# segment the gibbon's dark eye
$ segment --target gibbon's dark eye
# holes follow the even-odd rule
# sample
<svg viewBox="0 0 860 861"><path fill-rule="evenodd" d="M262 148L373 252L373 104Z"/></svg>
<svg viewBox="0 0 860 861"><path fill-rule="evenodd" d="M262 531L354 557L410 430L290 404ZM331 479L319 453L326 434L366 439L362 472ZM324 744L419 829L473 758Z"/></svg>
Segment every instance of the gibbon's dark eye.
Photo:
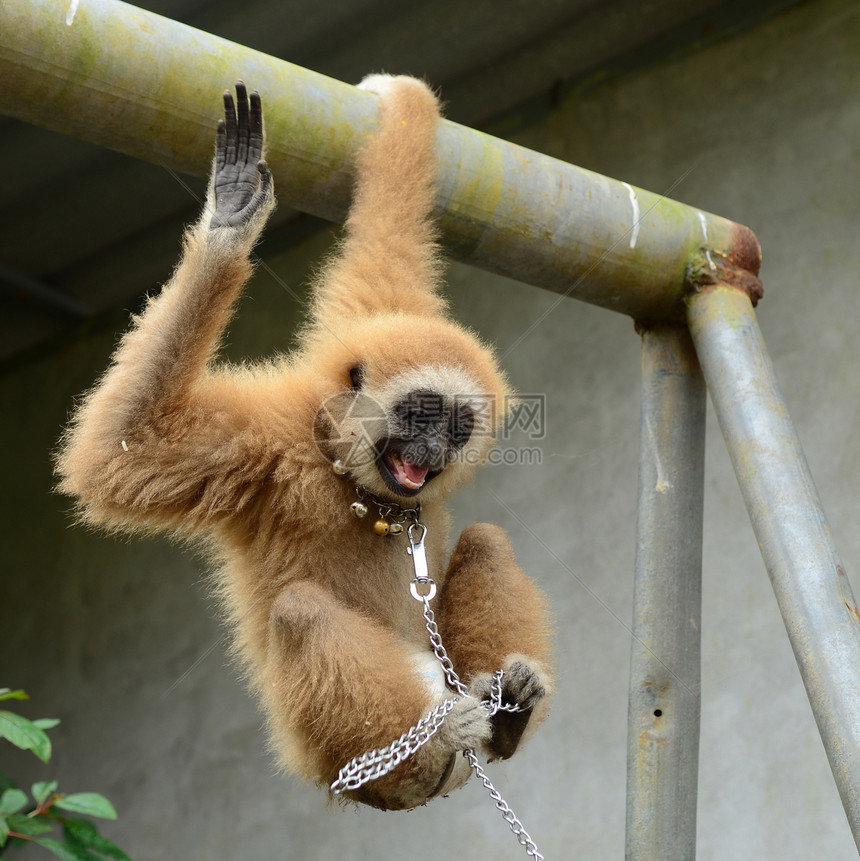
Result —
<svg viewBox="0 0 860 861"><path fill-rule="evenodd" d="M351 382L351 386L354 391L359 391L364 383L365 372L364 365L358 364L349 369L349 374Z"/></svg>
<svg viewBox="0 0 860 861"><path fill-rule="evenodd" d="M467 404L455 403L453 407L448 426L448 434L451 444L456 448L461 448L467 443L471 436L474 429L475 418L473 410Z"/></svg>

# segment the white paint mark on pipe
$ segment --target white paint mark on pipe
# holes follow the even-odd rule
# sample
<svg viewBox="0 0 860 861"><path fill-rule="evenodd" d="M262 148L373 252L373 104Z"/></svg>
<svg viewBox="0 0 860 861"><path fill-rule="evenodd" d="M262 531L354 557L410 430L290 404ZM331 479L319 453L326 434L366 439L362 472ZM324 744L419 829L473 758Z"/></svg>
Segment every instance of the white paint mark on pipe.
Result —
<svg viewBox="0 0 860 861"><path fill-rule="evenodd" d="M631 249L635 248L639 233L640 225L640 213L638 201L635 191L632 186L625 182L621 182L628 190L633 212L633 222L630 235L629 246Z"/></svg>
<svg viewBox="0 0 860 861"><path fill-rule="evenodd" d="M79 4L79 0L71 0L66 16L65 22L67 26L71 26L73 24L74 20Z"/></svg>
<svg viewBox="0 0 860 861"><path fill-rule="evenodd" d="M708 243L707 222L705 216L701 211L697 211L697 215L700 222L702 228L703 238L705 243Z"/></svg>
<svg viewBox="0 0 860 861"><path fill-rule="evenodd" d="M651 448L655 463L657 478L655 489L658 493L663 494L672 488L672 484L667 478L664 472L663 465L659 453L659 449L650 417L646 417L646 427Z"/></svg>
<svg viewBox="0 0 860 861"><path fill-rule="evenodd" d="M711 256L711 250L707 247L708 243L707 221L705 216L701 211L697 211L697 215L701 225L705 247L705 256L709 264L711 272L715 272L717 268Z"/></svg>

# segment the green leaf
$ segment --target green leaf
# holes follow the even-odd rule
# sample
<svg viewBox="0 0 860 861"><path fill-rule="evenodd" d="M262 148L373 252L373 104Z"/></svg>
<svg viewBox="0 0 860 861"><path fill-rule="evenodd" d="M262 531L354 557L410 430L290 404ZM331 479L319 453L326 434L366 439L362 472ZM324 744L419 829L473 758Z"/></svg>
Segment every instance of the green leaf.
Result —
<svg viewBox="0 0 860 861"><path fill-rule="evenodd" d="M29 697L24 690L11 690L8 688L0 688L0 700L12 699L21 700L29 699Z"/></svg>
<svg viewBox="0 0 860 861"><path fill-rule="evenodd" d="M47 849L65 861L101 861L97 857L84 848L73 844L64 843L53 838L41 837L37 837L32 841Z"/></svg>
<svg viewBox="0 0 860 861"><path fill-rule="evenodd" d="M128 855L111 841L99 834L98 830L95 824L86 820L72 819L63 819L64 835L68 842L78 844L85 848L92 849L110 858L117 859L117 861L131 861Z"/></svg>
<svg viewBox="0 0 860 861"><path fill-rule="evenodd" d="M4 737L21 749L31 749L44 762L48 763L51 753L51 742L47 735L31 721L17 714L5 711L0 711L0 737Z"/></svg>
<svg viewBox="0 0 860 861"><path fill-rule="evenodd" d="M11 829L6 817L0 814L0 848L4 847L7 840Z"/></svg>
<svg viewBox="0 0 860 861"><path fill-rule="evenodd" d="M41 781L33 784L31 788L31 793L37 804L42 804L51 794L55 792L58 786L58 781Z"/></svg>
<svg viewBox="0 0 860 861"><path fill-rule="evenodd" d="M34 725L43 730L50 729L60 724L60 720L55 718L41 718L33 721Z"/></svg>
<svg viewBox="0 0 860 861"><path fill-rule="evenodd" d="M81 813L91 816L109 819L117 819L117 813L109 800L98 793L86 792L62 796L55 801L53 807L72 812Z"/></svg>
<svg viewBox="0 0 860 861"><path fill-rule="evenodd" d="M4 791L0 797L0 814L15 814L27 804L27 797L25 793L19 789L15 788L11 788Z"/></svg>
<svg viewBox="0 0 860 861"><path fill-rule="evenodd" d="M21 814L14 814L7 817L10 830L30 836L36 836L50 832L54 826L53 822L42 816L33 817Z"/></svg>

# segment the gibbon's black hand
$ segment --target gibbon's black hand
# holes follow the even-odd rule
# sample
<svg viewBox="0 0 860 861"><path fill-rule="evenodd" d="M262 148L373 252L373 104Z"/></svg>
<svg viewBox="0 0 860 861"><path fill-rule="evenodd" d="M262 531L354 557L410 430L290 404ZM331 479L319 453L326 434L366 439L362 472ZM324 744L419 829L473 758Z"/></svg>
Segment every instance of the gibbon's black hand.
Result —
<svg viewBox="0 0 860 861"><path fill-rule="evenodd" d="M241 227L250 221L268 195L272 176L265 161L261 159L263 144L263 122L260 96L256 91L252 92L249 100L244 82L236 82L236 109L230 91L224 93L225 120L219 120L216 135L216 152L214 182L215 209L210 222L210 229L222 227Z"/></svg>

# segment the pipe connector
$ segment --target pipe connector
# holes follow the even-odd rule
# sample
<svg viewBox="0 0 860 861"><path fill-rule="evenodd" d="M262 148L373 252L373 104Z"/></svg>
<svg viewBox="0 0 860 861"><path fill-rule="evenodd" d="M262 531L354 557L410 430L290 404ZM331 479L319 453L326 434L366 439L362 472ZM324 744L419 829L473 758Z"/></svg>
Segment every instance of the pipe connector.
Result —
<svg viewBox="0 0 860 861"><path fill-rule="evenodd" d="M763 296L764 291L762 283L758 276L761 264L761 252L759 243L754 233L741 225L736 225L731 245L727 251L722 252L712 248L702 247L691 258L687 265L686 280L688 290L693 293L700 293L717 284L729 285L746 293L754 308Z"/></svg>

